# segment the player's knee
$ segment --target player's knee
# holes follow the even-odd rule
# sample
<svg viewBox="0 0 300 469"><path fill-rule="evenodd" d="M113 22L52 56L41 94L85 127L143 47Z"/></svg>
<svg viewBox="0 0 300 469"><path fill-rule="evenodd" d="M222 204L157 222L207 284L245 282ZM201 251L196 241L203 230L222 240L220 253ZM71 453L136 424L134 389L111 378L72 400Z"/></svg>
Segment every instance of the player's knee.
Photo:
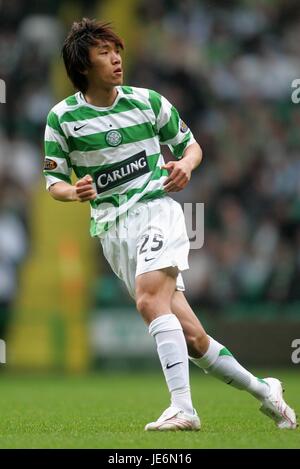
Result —
<svg viewBox="0 0 300 469"><path fill-rule="evenodd" d="M156 295L151 294L147 293L142 293L137 297L136 302L136 306L138 311L147 319L151 320L154 313L157 308L156 303L157 305L157 300Z"/></svg>
<svg viewBox="0 0 300 469"><path fill-rule="evenodd" d="M206 352L208 348L209 342L208 336L205 332L201 333L195 332L185 336L186 338L187 346L189 355L194 358L199 358L203 356Z"/></svg>

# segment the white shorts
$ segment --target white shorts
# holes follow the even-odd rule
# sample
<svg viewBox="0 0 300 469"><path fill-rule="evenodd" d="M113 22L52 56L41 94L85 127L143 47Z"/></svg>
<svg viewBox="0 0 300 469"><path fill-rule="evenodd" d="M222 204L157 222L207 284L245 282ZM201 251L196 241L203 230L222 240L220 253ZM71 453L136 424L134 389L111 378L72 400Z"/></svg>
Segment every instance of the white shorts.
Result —
<svg viewBox="0 0 300 469"><path fill-rule="evenodd" d="M112 269L119 278L124 281L131 296L135 299L135 277L143 273L170 267L178 267L178 274L175 289L184 291L184 284L180 271L189 269L188 256L190 246L185 224L184 216L181 205L168 196L160 198L143 202L139 202L125 214L121 216L115 225L100 237L104 254Z"/></svg>

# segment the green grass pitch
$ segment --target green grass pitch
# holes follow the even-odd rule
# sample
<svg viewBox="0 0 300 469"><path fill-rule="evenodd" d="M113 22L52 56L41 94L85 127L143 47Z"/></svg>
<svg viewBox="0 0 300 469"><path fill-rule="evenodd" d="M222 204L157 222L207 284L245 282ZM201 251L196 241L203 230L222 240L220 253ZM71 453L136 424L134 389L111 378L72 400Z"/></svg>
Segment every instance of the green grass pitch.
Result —
<svg viewBox="0 0 300 469"><path fill-rule="evenodd" d="M162 373L100 373L83 376L19 376L0 373L0 448L152 448L300 448L300 430L291 431L278 430L270 420L258 411L259 402L244 392L235 390L196 370L191 377L194 404L201 418L203 428L198 432L181 432L149 433L143 431L145 423L155 420L168 405L168 394ZM285 398L300 413L299 370L279 371L266 374L260 372L259 376L278 376L283 382L286 389Z"/></svg>

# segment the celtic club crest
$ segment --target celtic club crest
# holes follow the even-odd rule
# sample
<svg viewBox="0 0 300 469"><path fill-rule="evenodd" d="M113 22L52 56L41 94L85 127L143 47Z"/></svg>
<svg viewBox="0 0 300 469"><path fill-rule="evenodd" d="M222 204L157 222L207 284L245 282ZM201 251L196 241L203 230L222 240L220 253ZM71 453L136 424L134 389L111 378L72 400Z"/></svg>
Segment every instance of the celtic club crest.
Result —
<svg viewBox="0 0 300 469"><path fill-rule="evenodd" d="M122 140L122 136L120 132L117 130L111 130L106 134L105 139L106 141L109 146L115 147L121 144Z"/></svg>

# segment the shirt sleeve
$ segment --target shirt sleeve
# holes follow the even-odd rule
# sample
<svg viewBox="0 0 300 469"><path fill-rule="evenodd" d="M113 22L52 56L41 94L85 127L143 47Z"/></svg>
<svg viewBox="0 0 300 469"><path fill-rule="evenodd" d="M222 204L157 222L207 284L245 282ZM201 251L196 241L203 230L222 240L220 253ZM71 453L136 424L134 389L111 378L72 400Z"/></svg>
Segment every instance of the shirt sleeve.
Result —
<svg viewBox="0 0 300 469"><path fill-rule="evenodd" d="M189 128L181 118L176 108L164 97L154 91L150 90L149 95L151 105L156 117L156 124L160 142L163 145L168 145L172 153L176 159L181 159L186 148L191 144L196 142L194 136Z"/></svg>
<svg viewBox="0 0 300 469"><path fill-rule="evenodd" d="M69 154L69 150L66 138L59 122L58 116L51 110L47 118L47 122L45 132L44 146L45 146L44 174L46 179L46 184L47 190L53 184L62 181L64 181L71 184L71 177L72 169Z"/></svg>

